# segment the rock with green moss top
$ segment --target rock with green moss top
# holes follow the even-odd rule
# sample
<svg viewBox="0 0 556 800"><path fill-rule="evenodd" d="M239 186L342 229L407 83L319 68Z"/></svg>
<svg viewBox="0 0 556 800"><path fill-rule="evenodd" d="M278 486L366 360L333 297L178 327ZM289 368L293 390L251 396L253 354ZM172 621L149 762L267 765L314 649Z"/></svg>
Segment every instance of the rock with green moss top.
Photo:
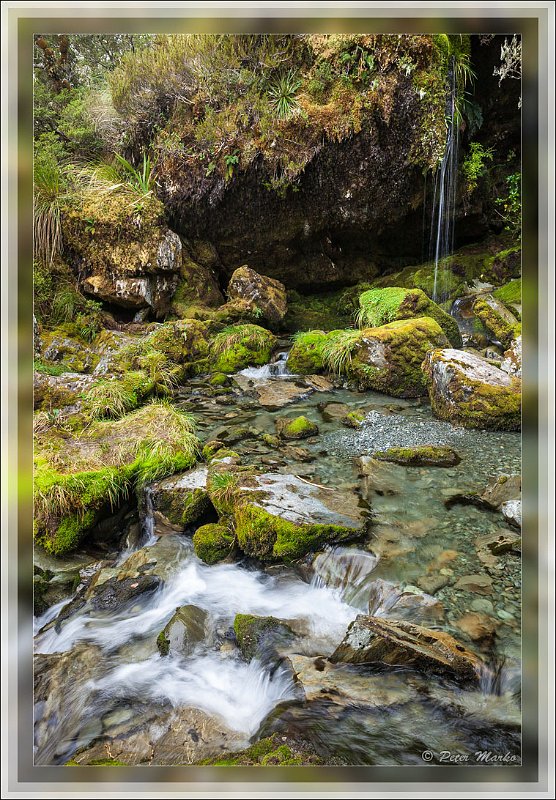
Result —
<svg viewBox="0 0 556 800"><path fill-rule="evenodd" d="M234 536L226 526L219 524L211 523L199 527L193 536L193 543L196 555L203 561L208 564L214 564L227 558L233 552L235 540Z"/></svg>
<svg viewBox="0 0 556 800"><path fill-rule="evenodd" d="M253 475L257 474L257 468L253 465L242 465L241 460L237 453L223 449L217 452L209 464L207 479L207 488L211 502L219 515L225 517L233 514L242 483L250 480Z"/></svg>
<svg viewBox="0 0 556 800"><path fill-rule="evenodd" d="M234 620L234 632L241 652L244 658L249 661L256 658L262 662L266 661L270 650L274 653L277 647L283 646L291 643L295 636L291 628L283 621L271 616L264 617L242 614L237 614Z"/></svg>
<svg viewBox="0 0 556 800"><path fill-rule="evenodd" d="M67 335L64 330L64 325L56 330L42 333L42 357L45 362L63 365L68 372L79 373L90 373L98 363L99 357L97 351L77 338Z"/></svg>
<svg viewBox="0 0 556 800"><path fill-rule="evenodd" d="M278 436L283 439L292 440L297 440L307 438L318 434L319 430L317 425L302 415L293 419L291 418L276 418L275 423Z"/></svg>
<svg viewBox="0 0 556 800"><path fill-rule="evenodd" d="M283 561L290 562L327 544L358 538L367 530L369 522L368 513L357 494L314 484L293 475L269 473L242 477L238 476L232 505L235 521L235 530L239 545L243 552L267 562Z"/></svg>
<svg viewBox="0 0 556 800"><path fill-rule="evenodd" d="M178 608L157 638L157 646L161 656L166 656L171 653L185 656L191 654L197 644L205 640L205 624L208 615L206 611L194 605L187 605Z"/></svg>
<svg viewBox="0 0 556 800"><path fill-rule="evenodd" d="M99 520L110 515L135 489L165 476L186 470L195 463L200 447L199 441L194 434L192 419L163 401L152 403L117 420L98 421L72 433L52 423L35 432L35 537L49 552L60 555L73 549Z"/></svg>
<svg viewBox="0 0 556 800"><path fill-rule="evenodd" d="M510 307L517 306L521 306L522 300L522 290L521 277L510 281L492 292L493 297Z"/></svg>
<svg viewBox="0 0 556 800"><path fill-rule="evenodd" d="M294 338L294 342L288 357L288 369L295 374L309 374L318 373L324 371L324 362L321 349L323 344L327 339L327 334L323 331L310 331L297 334Z"/></svg>
<svg viewBox="0 0 556 800"><path fill-rule="evenodd" d="M321 758L306 744L282 735L274 734L269 737L260 740L246 749L238 752L229 752L203 760L199 765L210 766L252 766L263 765L268 766L275 765L280 766L297 765L318 765L323 763Z"/></svg>
<svg viewBox="0 0 556 800"><path fill-rule="evenodd" d="M508 310L504 304L491 295L481 295L473 302L473 311L493 337L507 348L520 330L519 322L514 315Z"/></svg>
<svg viewBox="0 0 556 800"><path fill-rule="evenodd" d="M209 351L208 338L208 327L206 322L190 319L185 319L159 324L146 340L148 347L163 353L172 362L178 364L190 364L201 361L207 357Z"/></svg>
<svg viewBox="0 0 556 800"><path fill-rule="evenodd" d="M519 430L521 423L521 382L518 378L511 376L482 358L467 352L450 349L441 349L428 352L423 364L423 372L428 383L431 406L434 414L440 418L465 427L501 430Z"/></svg>
<svg viewBox="0 0 556 800"><path fill-rule="evenodd" d="M269 331L257 325L247 324L226 327L210 341L210 368L214 371L227 374L231 374L249 366L261 366L269 361L273 350L277 342L276 337Z"/></svg>
<svg viewBox="0 0 556 800"><path fill-rule="evenodd" d="M218 284L217 276L211 267L199 264L192 257L189 252L189 246L185 244L182 251L182 256L179 274L179 282L172 298L171 312L181 318L189 318L200 309L213 309L219 306L225 301Z"/></svg>
<svg viewBox="0 0 556 800"><path fill-rule="evenodd" d="M359 309L357 315L357 320L362 327L379 327L384 324L397 320L421 317L428 317L434 319L440 326L446 335L451 345L455 347L460 347L462 343L461 336L456 321L433 301L421 289L407 289L399 287L390 287L382 289L372 289L365 292L359 297Z"/></svg>
<svg viewBox="0 0 556 800"><path fill-rule="evenodd" d="M79 401L81 393L89 387L95 379L91 376L69 373L58 375L52 375L41 372L35 371L34 375L33 390L34 409L48 411L64 408L75 405Z"/></svg>
<svg viewBox="0 0 556 800"><path fill-rule="evenodd" d="M363 329L353 344L351 358L346 367L346 373L349 378L356 380L361 387L378 391L397 397L419 397L426 393L426 383L420 366L427 352L435 348L446 346L448 341L444 333L436 321L427 317L404 320L398 320L376 328Z"/></svg>
<svg viewBox="0 0 556 800"><path fill-rule="evenodd" d="M499 251L486 259L484 264L483 279L491 280L495 284L501 284L505 283L511 278L519 278L521 274L521 247L517 245Z"/></svg>
<svg viewBox="0 0 556 800"><path fill-rule="evenodd" d="M177 530L182 531L190 525L198 520L211 509L211 504L206 487L207 477L207 468L202 466L180 475L154 483L151 487L151 495L154 511L164 517L164 521Z"/></svg>
<svg viewBox="0 0 556 800"><path fill-rule="evenodd" d="M212 374L209 380L209 385L216 387L222 387L230 385L230 380L229 376L223 373L217 373Z"/></svg>
<svg viewBox="0 0 556 800"><path fill-rule="evenodd" d="M250 304L252 315L258 316L274 327L280 324L287 312L287 305L286 290L283 284L278 280L264 276L245 265L234 271L228 285L227 293L230 299L238 299L246 301Z"/></svg>
<svg viewBox="0 0 556 800"><path fill-rule="evenodd" d="M366 418L366 413L357 409L352 411L348 412L342 421L342 424L348 427L356 429L362 426Z"/></svg>
<svg viewBox="0 0 556 800"><path fill-rule="evenodd" d="M433 466L448 467L455 466L460 463L461 458L453 448L446 446L423 445L419 446L404 448L400 447L392 447L384 451L380 451L373 453L373 458L382 461L387 461L406 466Z"/></svg>

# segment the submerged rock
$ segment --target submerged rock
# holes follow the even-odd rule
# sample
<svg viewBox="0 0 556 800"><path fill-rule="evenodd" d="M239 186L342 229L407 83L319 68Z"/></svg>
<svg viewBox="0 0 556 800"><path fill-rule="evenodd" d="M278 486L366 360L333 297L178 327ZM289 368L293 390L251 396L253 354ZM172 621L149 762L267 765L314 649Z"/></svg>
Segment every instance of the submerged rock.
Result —
<svg viewBox="0 0 556 800"><path fill-rule="evenodd" d="M360 615L350 625L344 639L329 659L332 663L345 662L355 664L368 664L405 666L426 672L432 671L466 682L478 682L482 663L480 659L461 645L450 635L439 631L435 631L404 621L387 621L376 617Z"/></svg>
<svg viewBox="0 0 556 800"><path fill-rule="evenodd" d="M318 426L313 422L309 420L304 416L300 416L295 418L279 418L275 420L275 424L278 436L284 439L295 440L307 438L318 434L319 430Z"/></svg>
<svg viewBox="0 0 556 800"><path fill-rule="evenodd" d="M234 382L244 391L251 393L256 396L258 404L270 410L277 410L291 403L301 400L317 391L329 391L333 386L324 376L312 375L305 376L301 379L275 378L258 382L246 375L239 373L233 377Z"/></svg>
<svg viewBox="0 0 556 800"><path fill-rule="evenodd" d="M156 643L161 656L171 654L189 655L194 649L196 645L205 639L205 624L208 616L206 611L194 605L187 605L178 608L167 624L157 637Z"/></svg>
<svg viewBox="0 0 556 800"><path fill-rule="evenodd" d="M373 454L373 458L380 461L390 461L397 464L407 466L436 466L447 467L454 466L460 463L461 459L457 453L451 447L445 446L424 445L409 448L395 447L390 448L384 451L378 451Z"/></svg>
<svg viewBox="0 0 556 800"><path fill-rule="evenodd" d="M139 575L135 577L119 578L113 577L100 584L95 584L88 598L91 607L96 610L110 611L119 608L146 593L152 593L163 583L157 575Z"/></svg>
<svg viewBox="0 0 556 800"><path fill-rule="evenodd" d="M233 552L235 541L235 535L224 525L211 523L199 527L193 536L193 542L196 555L203 561L208 564L213 564L225 559Z"/></svg>
<svg viewBox="0 0 556 800"><path fill-rule="evenodd" d="M231 300L236 299L246 300L254 311L258 312L264 319L272 325L278 325L283 319L287 312L287 302L285 286L279 281L260 274L246 266L242 266L234 271L228 285L227 293Z"/></svg>
<svg viewBox="0 0 556 800"><path fill-rule="evenodd" d="M444 618L444 608L441 602L435 598L413 587L402 589L393 583L376 578L369 586L369 602L368 607L370 615L398 619L420 619L425 618L438 620Z"/></svg>
<svg viewBox="0 0 556 800"><path fill-rule="evenodd" d="M455 621L455 625L469 637L473 641L487 643L491 643L496 633L496 630L500 623L491 617L483 613L471 612L465 614Z"/></svg>
<svg viewBox="0 0 556 800"><path fill-rule="evenodd" d="M521 381L507 374L484 359L466 352L452 349L428 351L423 364L423 370L428 382L431 405L435 415L442 419L471 428L482 428L500 430L519 430L521 423Z"/></svg>
<svg viewBox="0 0 556 800"><path fill-rule="evenodd" d="M182 474L151 484L151 495L154 511L163 516L167 522L177 530L182 530L198 520L212 508L206 486L208 469L202 466Z"/></svg>

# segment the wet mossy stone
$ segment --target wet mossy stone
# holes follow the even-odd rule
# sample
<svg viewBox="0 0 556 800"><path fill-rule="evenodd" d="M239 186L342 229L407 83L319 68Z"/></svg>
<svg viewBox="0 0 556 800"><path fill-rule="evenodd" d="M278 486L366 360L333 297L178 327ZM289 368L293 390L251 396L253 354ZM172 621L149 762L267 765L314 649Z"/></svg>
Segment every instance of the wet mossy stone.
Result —
<svg viewBox="0 0 556 800"><path fill-rule="evenodd" d="M196 645L205 639L205 624L208 615L206 611L194 605L187 605L178 608L157 638L157 646L161 656L166 656L171 653L173 654L188 655L193 651Z"/></svg>
<svg viewBox="0 0 556 800"><path fill-rule="evenodd" d="M209 366L212 371L229 375L250 366L261 366L269 362L273 350L277 342L276 337L268 330L258 325L250 324L228 326L215 335L210 342L209 353Z"/></svg>
<svg viewBox="0 0 556 800"><path fill-rule="evenodd" d="M348 412L341 423L347 427L358 429L362 426L366 418L366 413L357 409L352 411Z"/></svg>
<svg viewBox="0 0 556 800"><path fill-rule="evenodd" d="M473 304L473 311L481 321L485 327L494 337L498 341L505 347L509 347L512 341L521 332L521 327L516 318L505 306L502 302L498 300L491 295L482 295L477 298Z"/></svg>
<svg viewBox="0 0 556 800"><path fill-rule="evenodd" d="M182 530L198 520L211 509L211 504L206 487L207 477L207 468L202 465L181 475L175 476L153 484L151 490L153 509L159 512L177 529Z"/></svg>
<svg viewBox="0 0 556 800"><path fill-rule="evenodd" d="M208 334L208 326L206 322L192 319L181 320L162 323L155 328L146 341L149 347L163 353L173 364L190 365L205 359L209 353Z"/></svg>
<svg viewBox="0 0 556 800"><path fill-rule="evenodd" d="M193 536L193 543L196 555L203 561L208 564L214 564L227 558L233 551L235 540L234 534L225 526L220 524L212 523L199 527Z"/></svg>
<svg viewBox="0 0 556 800"><path fill-rule="evenodd" d="M517 305L517 306L521 305L522 299L522 292L521 277L510 281L492 292L493 297L510 307Z"/></svg>
<svg viewBox="0 0 556 800"><path fill-rule="evenodd" d="M461 459L457 452L450 447L446 446L423 445L423 446L410 447L406 448L398 447L393 447L386 450L373 453L373 458L382 461L387 461L406 466L433 466L448 467L455 466L460 463Z"/></svg>
<svg viewBox="0 0 556 800"><path fill-rule="evenodd" d="M408 289L400 287L389 287L382 289L372 289L365 292L359 297L359 310L357 316L359 323L364 327L377 327L396 320L407 319L419 317L428 317L435 320L443 330L452 346L459 347L463 344L456 321L420 289Z"/></svg>
<svg viewBox="0 0 556 800"><path fill-rule="evenodd" d="M270 654L274 655L277 646L287 645L295 638L295 634L289 626L281 620L271 616L264 617L242 614L237 614L234 620L234 632L241 652L244 658L249 661L255 658L264 663L268 658Z"/></svg>
<svg viewBox="0 0 556 800"><path fill-rule="evenodd" d="M288 357L288 369L295 374L313 374L323 372L325 367L321 348L324 342L327 341L327 334L323 331L316 330L302 333L296 335Z"/></svg>
<svg viewBox="0 0 556 800"><path fill-rule="evenodd" d="M318 765L323 763L321 758L312 751L309 745L288 739L284 744L284 737L275 733L271 736L264 738L242 751L225 753L201 761L200 765L209 766L246 766L269 765L285 766Z"/></svg>
<svg viewBox="0 0 556 800"><path fill-rule="evenodd" d="M48 363L63 364L67 371L75 373L91 373L99 361L99 355L95 348L67 332L71 327L61 326L53 331L43 332L41 342L43 347L42 358Z"/></svg>
<svg viewBox="0 0 556 800"><path fill-rule="evenodd" d="M423 371L429 385L429 395L433 412L437 417L468 428L515 431L521 428L521 380L508 374L484 359L469 352L451 349L430 350L423 363Z"/></svg>
<svg viewBox="0 0 556 800"><path fill-rule="evenodd" d="M295 418L279 418L275 420L275 424L277 433L282 439L293 440L297 440L307 438L318 434L319 430L317 425L302 415Z"/></svg>
<svg viewBox="0 0 556 800"><path fill-rule="evenodd" d="M245 265L234 271L228 286L227 293L230 299L238 299L247 301L250 305L252 310L273 327L277 326L283 319L287 311L286 287L278 280L262 275Z"/></svg>

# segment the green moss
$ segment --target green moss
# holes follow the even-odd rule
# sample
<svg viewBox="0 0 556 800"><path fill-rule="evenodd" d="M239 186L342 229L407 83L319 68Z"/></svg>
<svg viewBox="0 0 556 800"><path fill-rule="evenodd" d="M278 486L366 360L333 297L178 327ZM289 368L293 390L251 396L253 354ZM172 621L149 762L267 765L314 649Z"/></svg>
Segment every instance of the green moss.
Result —
<svg viewBox="0 0 556 800"><path fill-rule="evenodd" d="M362 425L365 420L366 416L365 412L357 410L353 410L355 411L348 412L345 417L341 422L348 427L354 428L358 428Z"/></svg>
<svg viewBox="0 0 556 800"><path fill-rule="evenodd" d="M156 641L157 647L161 656L168 656L170 649L170 640L166 637L165 630L162 630L158 635Z"/></svg>
<svg viewBox="0 0 556 800"><path fill-rule="evenodd" d="M156 494L156 508L175 526L185 529L204 515L211 508L210 500L205 489L201 488L196 488L189 491L159 489Z"/></svg>
<svg viewBox="0 0 556 800"><path fill-rule="evenodd" d="M389 287L382 289L374 289L364 292L359 299L360 308L357 317L359 325L363 327L377 327L395 320L423 317L428 317L433 319L439 324L454 347L460 347L462 343L461 337L456 321L433 301L420 289L409 290L401 287Z"/></svg>
<svg viewBox="0 0 556 800"><path fill-rule="evenodd" d="M443 466L447 467L457 465L461 460L457 453L451 448L446 446L436 446L427 445L408 448L394 447L390 448L385 451L380 451L373 453L373 458L380 460L387 461L407 466Z"/></svg>
<svg viewBox="0 0 556 800"><path fill-rule="evenodd" d="M303 439L318 434L319 430L318 426L304 416L300 416L294 419L279 418L275 422L279 436L286 439Z"/></svg>
<svg viewBox="0 0 556 800"><path fill-rule="evenodd" d="M294 290L287 292L288 310L282 324L284 330L294 333L301 331L307 331L321 329L325 331L347 327L351 318L351 309L341 302L345 290L314 295L303 295Z"/></svg>
<svg viewBox="0 0 556 800"><path fill-rule="evenodd" d="M508 347L515 336L520 334L516 330L516 324L511 322L506 319L484 297L480 297L473 303L473 311L477 316L485 327L504 347Z"/></svg>
<svg viewBox="0 0 556 800"><path fill-rule="evenodd" d="M222 373L231 374L249 366L259 366L267 363L270 359L272 351L276 345L276 337L269 331L257 325L246 324L227 327L213 338L210 348L210 361L212 370Z"/></svg>
<svg viewBox="0 0 556 800"><path fill-rule="evenodd" d="M200 765L221 766L254 766L263 765L267 766L278 765L282 766L291 765L317 765L322 763L319 757L305 747L293 743L285 744L277 733L269 737L260 740L244 750L236 753L227 753L201 761Z"/></svg>
<svg viewBox="0 0 556 800"><path fill-rule="evenodd" d="M208 328L207 323L190 319L184 319L176 321L163 323L152 332L145 342L145 346L163 353L169 361L175 364L189 365L206 358L209 350L207 335Z"/></svg>
<svg viewBox="0 0 556 800"><path fill-rule="evenodd" d="M301 760L293 759L291 748L286 745L281 745L275 750L267 754L262 758L261 763L263 765L275 765L284 764L284 762L292 763L300 763Z"/></svg>
<svg viewBox="0 0 556 800"><path fill-rule="evenodd" d="M296 334L293 344L288 357L288 367L291 372L295 374L314 374L324 371L324 362L321 349L327 335L324 331L317 330Z"/></svg>
<svg viewBox="0 0 556 800"><path fill-rule="evenodd" d="M291 628L282 621L272 616L262 617L251 615L237 614L234 620L234 633L243 656L248 660L261 656L264 650L269 644L286 643L291 641L295 635Z"/></svg>
<svg viewBox="0 0 556 800"><path fill-rule="evenodd" d="M42 359L45 364L53 362L64 367L66 371L78 373L90 373L98 363L99 355L75 335L75 330L67 324L59 326L55 330L43 332L42 339Z"/></svg>
<svg viewBox="0 0 556 800"><path fill-rule="evenodd" d="M517 304L517 305L521 304L522 295L521 278L513 280L493 291L493 296L502 302L507 305Z"/></svg>
<svg viewBox="0 0 556 800"><path fill-rule="evenodd" d="M89 762L85 763L79 762L73 759L65 763L64 766L121 766L130 766L126 763L115 759L108 758L106 759L95 759Z"/></svg>
<svg viewBox="0 0 556 800"><path fill-rule="evenodd" d="M235 508L236 534L240 547L246 554L268 562L278 561L291 562L326 544L354 538L357 534L354 530L334 525L313 524L309 525L298 525L270 514L258 506L247 504Z"/></svg>
<svg viewBox="0 0 556 800"><path fill-rule="evenodd" d="M208 524L198 528L193 537L193 542L196 555L203 561L208 564L214 564L228 557L233 549L235 539L233 534L225 526L218 524Z"/></svg>
<svg viewBox="0 0 556 800"><path fill-rule="evenodd" d="M209 379L209 384L214 387L221 387L229 385L230 380L227 374L217 372L212 375Z"/></svg>

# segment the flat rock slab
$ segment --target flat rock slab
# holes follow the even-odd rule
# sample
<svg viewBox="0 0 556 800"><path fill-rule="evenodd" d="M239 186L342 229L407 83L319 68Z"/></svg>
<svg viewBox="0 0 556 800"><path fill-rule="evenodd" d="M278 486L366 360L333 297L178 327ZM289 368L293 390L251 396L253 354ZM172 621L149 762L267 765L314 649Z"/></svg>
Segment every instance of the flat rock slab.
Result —
<svg viewBox="0 0 556 800"><path fill-rule="evenodd" d="M321 376L307 376L302 379L272 378L263 383L255 383L245 375L237 374L232 378L243 391L251 391L255 393L259 404L264 407L271 409L279 409L289 404L305 398L317 391L331 391L332 383Z"/></svg>
<svg viewBox="0 0 556 800"><path fill-rule="evenodd" d="M448 634L419 626L406 621L388 621L376 617L360 615L351 623L343 640L329 659L333 663L372 664L394 666L406 666L420 671L444 674L465 682L478 682L483 663L476 655L469 651Z"/></svg>
<svg viewBox="0 0 556 800"><path fill-rule="evenodd" d="M358 496L354 493L323 487L306 481L297 476L273 473L266 473L255 477L254 486L246 487L246 491L250 490L258 492L253 503L268 513L298 525L309 524L335 525L356 530L363 529L369 520L364 508L360 506Z"/></svg>

